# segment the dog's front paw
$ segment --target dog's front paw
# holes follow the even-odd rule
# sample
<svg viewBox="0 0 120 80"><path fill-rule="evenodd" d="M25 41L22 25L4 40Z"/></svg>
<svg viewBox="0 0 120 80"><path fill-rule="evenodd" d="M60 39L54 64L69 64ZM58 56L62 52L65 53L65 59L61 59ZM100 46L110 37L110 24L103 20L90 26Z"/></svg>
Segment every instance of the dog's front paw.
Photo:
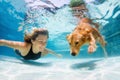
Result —
<svg viewBox="0 0 120 80"><path fill-rule="evenodd" d="M88 51L89 53L93 53L96 49L95 47L91 45L91 46L88 47Z"/></svg>

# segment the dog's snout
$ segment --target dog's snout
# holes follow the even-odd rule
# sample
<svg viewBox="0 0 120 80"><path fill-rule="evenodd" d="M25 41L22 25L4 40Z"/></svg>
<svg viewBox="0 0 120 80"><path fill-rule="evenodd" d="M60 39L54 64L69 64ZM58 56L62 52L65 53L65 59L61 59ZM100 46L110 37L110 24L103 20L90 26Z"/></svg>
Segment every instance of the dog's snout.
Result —
<svg viewBox="0 0 120 80"><path fill-rule="evenodd" d="M75 53L71 53L72 56L76 56L76 54Z"/></svg>

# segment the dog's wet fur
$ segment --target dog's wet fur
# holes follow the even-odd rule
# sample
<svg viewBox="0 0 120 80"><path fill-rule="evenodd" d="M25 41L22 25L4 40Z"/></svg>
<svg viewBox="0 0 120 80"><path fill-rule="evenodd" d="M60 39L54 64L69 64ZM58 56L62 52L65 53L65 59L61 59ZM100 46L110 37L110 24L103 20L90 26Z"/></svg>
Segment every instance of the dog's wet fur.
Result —
<svg viewBox="0 0 120 80"><path fill-rule="evenodd" d="M81 47L82 46L87 43L89 44L88 48L88 52L90 53L94 53L92 52L96 51L97 46L96 48L96 42L99 42L101 44L102 48L104 48L106 44L106 43L102 36L99 32L97 28L98 28L98 24L97 26L96 23L94 23L91 19L87 18L82 18L74 30L71 34L67 35L67 39L69 43L70 47L70 52L72 56L74 56L78 55ZM97 27L92 27L95 26Z"/></svg>

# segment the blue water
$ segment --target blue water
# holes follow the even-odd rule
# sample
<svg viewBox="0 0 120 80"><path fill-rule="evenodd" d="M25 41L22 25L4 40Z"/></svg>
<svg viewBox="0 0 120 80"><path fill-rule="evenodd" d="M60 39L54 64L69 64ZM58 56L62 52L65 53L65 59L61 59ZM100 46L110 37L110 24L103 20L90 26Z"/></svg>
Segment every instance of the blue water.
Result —
<svg viewBox="0 0 120 80"><path fill-rule="evenodd" d="M99 44L97 44L98 48L97 47L97 51L90 55L87 51L87 45L86 45L81 48L80 54L76 57L72 57L70 54L69 46L67 41L66 39L66 35L70 33L74 29L76 25L78 20L72 16L71 10L68 6L69 0L51 0L57 8L53 8L53 7L50 3L45 0L40 0L42 1L39 5L43 5L44 4L48 6L47 9L37 8L38 6L39 0L0 0L0 39L6 39L10 40L23 41L24 32L27 30L29 32L34 26L37 27L44 27L48 29L50 34L50 37L47 44L47 48L54 50L54 51L63 55L63 58L56 58L55 56L49 55L46 56L36 61L32 61L28 62L20 60L20 59L15 53L13 49L6 47L0 46L0 80L62 80L74 80L119 80L120 72L120 50L119 52L120 46L120 1L118 0L84 0L86 1L86 5L89 10L90 17L93 18L98 18L100 19L95 22L99 22L101 26L100 28L100 32L104 37L107 42L107 44L106 48L108 55L108 59L104 58L104 54ZM37 3L35 2L38 1ZM25 15L27 14L28 16Z"/></svg>
<svg viewBox="0 0 120 80"><path fill-rule="evenodd" d="M26 2L22 0L15 1L11 0L1 0L0 3L0 37L1 39L5 39L14 40L23 41L23 39L24 31L26 30L30 31L33 27L33 26L38 27L45 27L49 30L50 34L50 37L48 42L47 47L55 51L64 55L64 58L72 58L69 53L69 46L66 40L66 35L70 33L74 28L77 22L77 21L72 15L71 10L67 5L69 1L66 1L68 0L61 2L58 7L60 9L53 9L52 11L45 9L41 9L31 10ZM96 0L96 3L94 0L91 0L95 2L92 2L86 1L87 3L87 7L89 10L89 11L91 18L100 18L102 19L96 21L101 23L100 33L105 37L105 39L108 43L106 47L109 56L119 56L120 54L119 48L120 46L120 23L119 25L120 17L120 4L119 0L114 1L108 0L107 1L101 0L103 1ZM88 55L87 50L87 46L83 46L80 54L76 57L74 58L77 58L82 57L80 58L89 57L104 57L103 50L102 52L101 46L100 48L98 43L98 48L96 52L94 54L90 55ZM16 56L13 50L5 47L0 47L0 52L2 52L1 55L14 56ZM26 17L26 14L29 10L29 15L34 15L31 17ZM21 31L18 31L20 27L21 25L22 27ZM48 57L54 57L52 56L45 56ZM58 3L55 3L55 5L58 5ZM94 4L97 3L98 3L99 2L99 4Z"/></svg>

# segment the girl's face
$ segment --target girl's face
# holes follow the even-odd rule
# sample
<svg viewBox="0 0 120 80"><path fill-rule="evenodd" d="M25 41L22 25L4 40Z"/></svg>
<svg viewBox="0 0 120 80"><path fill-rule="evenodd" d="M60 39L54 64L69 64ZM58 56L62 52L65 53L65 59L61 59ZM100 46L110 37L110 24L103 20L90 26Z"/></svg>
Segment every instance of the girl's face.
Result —
<svg viewBox="0 0 120 80"><path fill-rule="evenodd" d="M43 51L45 49L48 37L46 36L48 35L43 35L39 34L36 38L36 39L32 41L32 43L37 49L38 47L40 51Z"/></svg>

